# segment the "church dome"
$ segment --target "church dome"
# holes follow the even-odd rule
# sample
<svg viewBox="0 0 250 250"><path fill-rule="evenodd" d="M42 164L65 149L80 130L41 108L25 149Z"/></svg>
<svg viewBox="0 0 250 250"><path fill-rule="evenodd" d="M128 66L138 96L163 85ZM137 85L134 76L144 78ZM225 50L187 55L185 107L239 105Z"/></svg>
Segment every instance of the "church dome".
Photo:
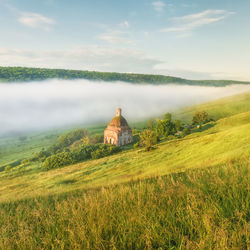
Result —
<svg viewBox="0 0 250 250"><path fill-rule="evenodd" d="M116 111L116 115L111 121L109 124L109 126L118 127L128 127L128 124L126 120L121 114L121 110L119 107Z"/></svg>
<svg viewBox="0 0 250 250"><path fill-rule="evenodd" d="M123 116L115 116L111 121L109 124L109 126L119 127L124 126L128 127L128 124L126 120Z"/></svg>

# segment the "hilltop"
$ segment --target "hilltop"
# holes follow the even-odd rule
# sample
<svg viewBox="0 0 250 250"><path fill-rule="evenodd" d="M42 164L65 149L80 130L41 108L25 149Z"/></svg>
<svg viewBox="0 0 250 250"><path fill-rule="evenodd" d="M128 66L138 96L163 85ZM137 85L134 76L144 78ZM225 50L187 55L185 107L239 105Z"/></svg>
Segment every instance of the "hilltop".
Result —
<svg viewBox="0 0 250 250"><path fill-rule="evenodd" d="M163 75L141 74L127 73L105 72L77 70L54 69L38 68L16 67L0 67L0 82L18 82L39 81L51 79L85 79L93 81L108 81L106 82L121 81L130 83L141 84L173 84L186 85L209 86L225 86L235 84L250 84L250 82L239 81L225 80L189 80L181 78Z"/></svg>

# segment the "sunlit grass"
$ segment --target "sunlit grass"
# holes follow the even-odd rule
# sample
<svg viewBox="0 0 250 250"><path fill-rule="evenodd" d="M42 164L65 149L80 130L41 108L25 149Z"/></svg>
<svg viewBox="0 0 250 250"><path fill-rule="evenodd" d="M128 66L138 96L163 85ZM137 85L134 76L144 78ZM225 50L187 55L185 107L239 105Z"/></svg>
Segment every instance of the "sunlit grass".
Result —
<svg viewBox="0 0 250 250"><path fill-rule="evenodd" d="M247 249L247 211L248 205L247 184L248 165L243 161L229 162L210 168L191 170L181 173L131 182L127 184L113 185L94 190L72 192L58 195L42 197L38 196L36 198L13 202L3 202L0 206L0 248L5 249L48 249L142 249L147 248L178 249L182 248L189 249ZM69 178L68 182L56 183L60 185L73 185Z"/></svg>
<svg viewBox="0 0 250 250"><path fill-rule="evenodd" d="M136 249L247 249L247 215L249 206L248 183L250 160L250 94L234 96L234 103L237 109L233 106L232 97L228 99L231 106L231 116L225 104L227 99L217 102L217 109L212 102L206 106L209 112L220 119L205 126L184 138L161 142L156 149L150 152L144 152L140 149L125 151L113 156L52 170L46 171L39 165L22 165L0 172L0 249ZM197 110L203 110L202 104Z"/></svg>

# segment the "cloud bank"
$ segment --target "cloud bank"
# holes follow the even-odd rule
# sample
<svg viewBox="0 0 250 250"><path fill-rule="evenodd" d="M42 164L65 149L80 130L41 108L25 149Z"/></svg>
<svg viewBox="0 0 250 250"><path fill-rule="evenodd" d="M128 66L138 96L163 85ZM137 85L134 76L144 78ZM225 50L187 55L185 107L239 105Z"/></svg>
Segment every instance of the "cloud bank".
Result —
<svg viewBox="0 0 250 250"><path fill-rule="evenodd" d="M122 107L125 118L130 122L155 116L187 106L242 92L250 89L249 85L238 86L234 85L221 88L192 86L168 85L163 86L145 85L136 85L119 82L112 83L102 82L92 82L85 80L70 81L54 80L43 82L0 84L0 136L20 132L25 132L39 130L45 130L79 124L94 124L100 122L108 123L111 118L115 115L115 108Z"/></svg>

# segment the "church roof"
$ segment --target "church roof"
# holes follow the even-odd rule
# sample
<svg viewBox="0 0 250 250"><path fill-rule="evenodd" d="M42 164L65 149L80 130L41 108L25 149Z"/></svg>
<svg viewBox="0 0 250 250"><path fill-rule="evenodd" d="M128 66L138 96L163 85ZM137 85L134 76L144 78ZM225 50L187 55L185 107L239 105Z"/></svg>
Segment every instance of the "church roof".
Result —
<svg viewBox="0 0 250 250"><path fill-rule="evenodd" d="M128 124L126 120L121 114L121 112L122 112L120 108L119 107L116 111L116 115L111 121L109 124L109 126L116 127L128 127Z"/></svg>
<svg viewBox="0 0 250 250"><path fill-rule="evenodd" d="M111 121L109 124L109 126L119 127L123 126L124 127L128 127L128 124L126 120L123 116L119 115L121 116L115 116Z"/></svg>

